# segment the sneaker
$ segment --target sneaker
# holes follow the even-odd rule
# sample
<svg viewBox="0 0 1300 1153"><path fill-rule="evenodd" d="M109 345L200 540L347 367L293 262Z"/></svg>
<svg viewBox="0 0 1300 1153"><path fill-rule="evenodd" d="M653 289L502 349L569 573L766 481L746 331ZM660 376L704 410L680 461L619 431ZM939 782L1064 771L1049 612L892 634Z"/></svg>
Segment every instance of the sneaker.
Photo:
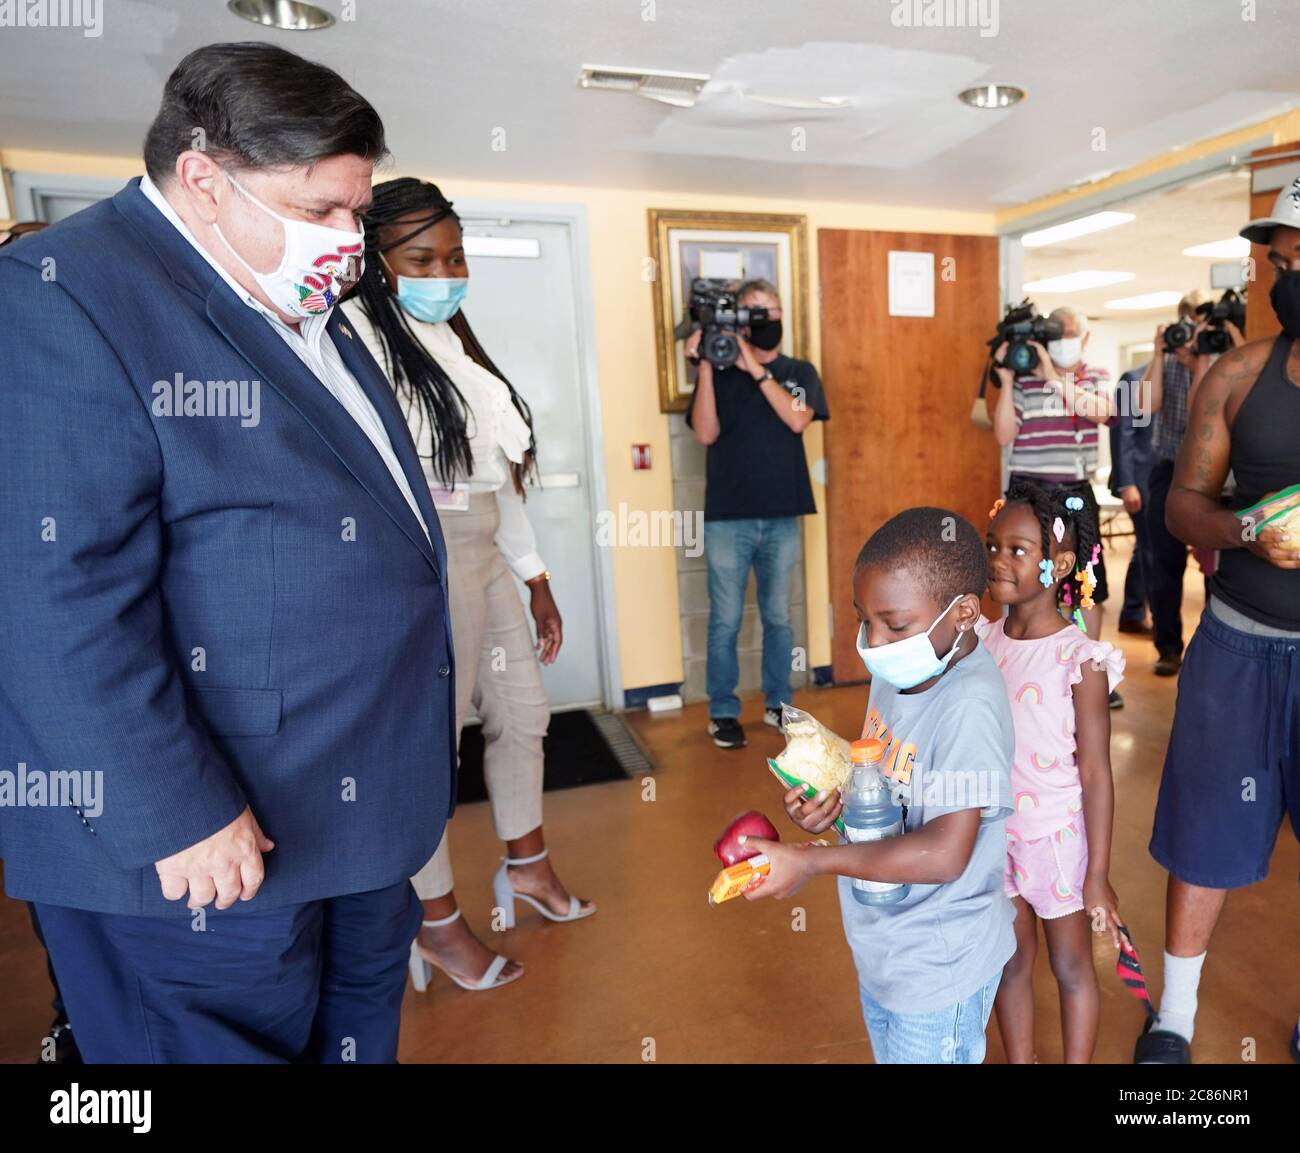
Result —
<svg viewBox="0 0 1300 1153"><path fill-rule="evenodd" d="M1124 707L1124 701L1120 694L1116 691L1112 690L1109 695L1108 703L1111 710L1119 709Z"/></svg>
<svg viewBox="0 0 1300 1153"><path fill-rule="evenodd" d="M747 743L742 726L735 718L711 718L708 727L708 731L716 746L726 749L739 748L745 747Z"/></svg>
<svg viewBox="0 0 1300 1153"><path fill-rule="evenodd" d="M1118 624L1118 629L1119 633L1146 635L1152 634L1152 628L1150 624L1143 620L1132 620L1121 618Z"/></svg>
<svg viewBox="0 0 1300 1153"><path fill-rule="evenodd" d="M764 713L763 720L765 724L777 729L779 731L783 731L782 712L781 708L765 708Z"/></svg>
<svg viewBox="0 0 1300 1153"><path fill-rule="evenodd" d="M1170 653L1161 655L1154 666L1154 674L1161 677L1176 676L1181 668L1182 658L1179 654Z"/></svg>

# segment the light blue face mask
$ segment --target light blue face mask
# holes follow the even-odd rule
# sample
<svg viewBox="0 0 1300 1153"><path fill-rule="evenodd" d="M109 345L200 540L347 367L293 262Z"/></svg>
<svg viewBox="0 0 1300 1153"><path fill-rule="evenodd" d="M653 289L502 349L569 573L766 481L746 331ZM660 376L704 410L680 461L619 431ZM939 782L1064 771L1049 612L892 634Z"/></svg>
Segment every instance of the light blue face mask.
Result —
<svg viewBox="0 0 1300 1153"><path fill-rule="evenodd" d="M954 598L927 630L894 642L874 647L868 647L866 622L861 623L856 645L859 655L873 678L878 677L901 690L909 689L943 672L957 651L965 631L960 629L952 648L942 657L938 657L929 636L962 596Z"/></svg>
<svg viewBox="0 0 1300 1153"><path fill-rule="evenodd" d="M430 277L414 278L398 275L397 280L397 301L407 314L418 320L430 323L439 323L449 320L459 310L467 292L468 279Z"/></svg>

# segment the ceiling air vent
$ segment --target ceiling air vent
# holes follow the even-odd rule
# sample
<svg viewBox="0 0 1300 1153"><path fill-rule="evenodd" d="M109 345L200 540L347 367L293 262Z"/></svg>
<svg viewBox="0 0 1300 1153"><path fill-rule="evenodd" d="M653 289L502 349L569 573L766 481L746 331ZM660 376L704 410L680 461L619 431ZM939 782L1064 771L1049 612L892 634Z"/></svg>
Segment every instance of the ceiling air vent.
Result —
<svg viewBox="0 0 1300 1153"><path fill-rule="evenodd" d="M707 74L696 74L647 69L638 69L584 65L578 80L578 87L629 92L678 107L693 107L701 90L710 78Z"/></svg>

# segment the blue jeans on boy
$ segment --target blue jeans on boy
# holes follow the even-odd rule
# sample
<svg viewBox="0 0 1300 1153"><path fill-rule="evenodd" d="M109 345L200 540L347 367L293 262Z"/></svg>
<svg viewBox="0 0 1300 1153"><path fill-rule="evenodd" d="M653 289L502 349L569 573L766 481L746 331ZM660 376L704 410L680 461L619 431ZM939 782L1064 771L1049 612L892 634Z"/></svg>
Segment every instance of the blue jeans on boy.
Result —
<svg viewBox="0 0 1300 1153"><path fill-rule="evenodd" d="M936 1011L910 1014L892 1012L875 1001L860 987L862 1008L876 1064L981 1064L986 1054L986 1030L1001 976L1000 970L990 981L966 1000Z"/></svg>
<svg viewBox="0 0 1300 1153"><path fill-rule="evenodd" d="M799 517L705 520L704 537L710 607L706 675L711 719L739 718L742 704L735 691L739 680L737 641L743 615L746 587L751 566L757 577L757 598L762 628L762 685L766 708L779 708L790 696L793 638L790 609L792 575L800 551Z"/></svg>

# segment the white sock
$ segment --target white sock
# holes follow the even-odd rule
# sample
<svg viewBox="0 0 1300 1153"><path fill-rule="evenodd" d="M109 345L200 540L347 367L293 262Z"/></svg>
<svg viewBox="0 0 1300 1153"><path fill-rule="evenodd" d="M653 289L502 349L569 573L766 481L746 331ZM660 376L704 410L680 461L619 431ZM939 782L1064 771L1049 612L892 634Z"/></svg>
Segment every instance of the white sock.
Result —
<svg viewBox="0 0 1300 1153"><path fill-rule="evenodd" d="M1194 957L1183 957L1175 956L1166 951L1164 955L1164 982L1159 1011L1154 1028L1182 1035L1190 1044L1194 1030L1194 1020L1198 1004L1197 993L1202 967L1207 954L1203 953Z"/></svg>

